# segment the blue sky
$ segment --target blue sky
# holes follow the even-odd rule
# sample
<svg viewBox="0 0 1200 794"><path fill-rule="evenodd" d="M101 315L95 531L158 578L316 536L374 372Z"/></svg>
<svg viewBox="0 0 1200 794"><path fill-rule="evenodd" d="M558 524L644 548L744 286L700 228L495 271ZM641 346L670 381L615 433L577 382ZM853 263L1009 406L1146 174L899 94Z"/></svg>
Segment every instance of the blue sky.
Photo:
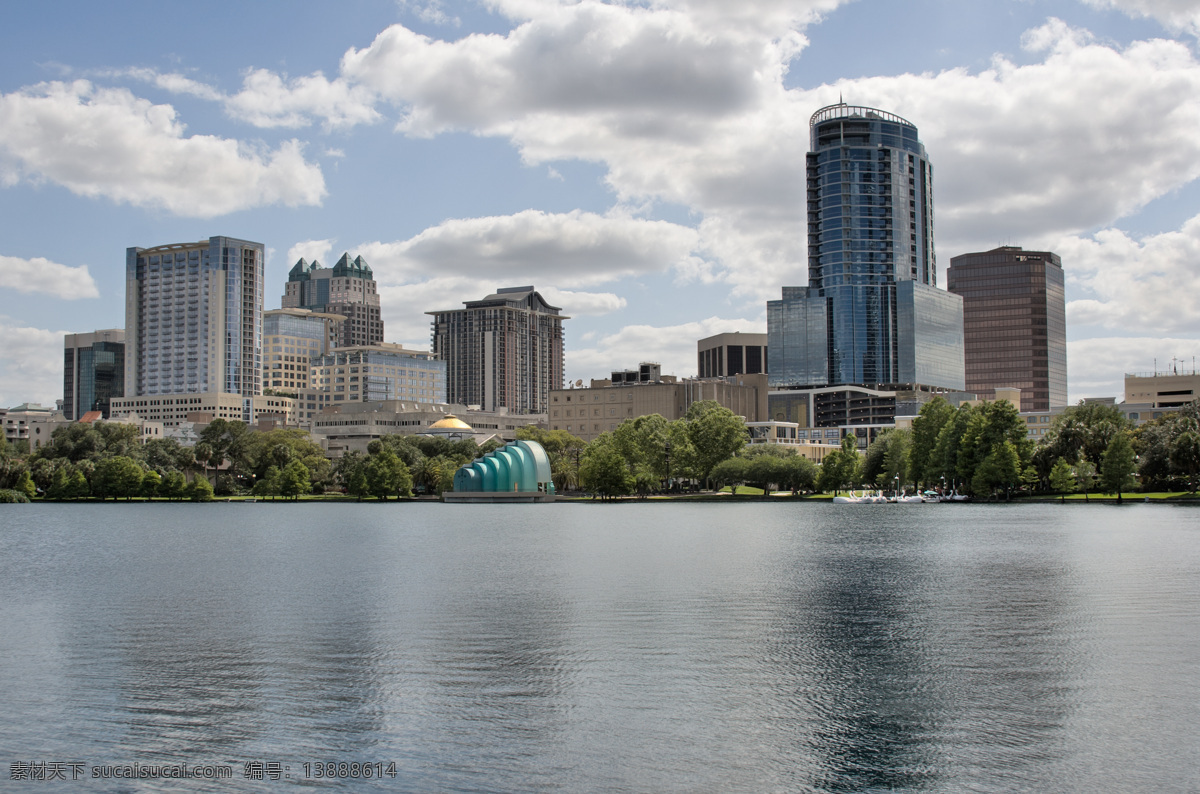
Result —
<svg viewBox="0 0 1200 794"><path fill-rule="evenodd" d="M369 260L380 284L387 341L427 347L429 310L457 307L498 287L533 284L567 313L567 376L585 379L654 359L675 375L694 375L696 339L726 330L765 331L765 304L784 286L805 284L803 166L809 115L839 98L892 111L917 124L934 166L936 245L941 279L952 255L1008 244L1058 252L1067 270L1070 398L1121 394L1123 373L1192 362L1200 344L1200 3L1193 0L742 0L476 0L362 0L185 5L155 2L47 2L0 5L0 406L61 398L62 334L124 325L124 249L228 235L261 241L268 247L266 308L278 308L288 267L301 255L331 264L344 250Z"/></svg>

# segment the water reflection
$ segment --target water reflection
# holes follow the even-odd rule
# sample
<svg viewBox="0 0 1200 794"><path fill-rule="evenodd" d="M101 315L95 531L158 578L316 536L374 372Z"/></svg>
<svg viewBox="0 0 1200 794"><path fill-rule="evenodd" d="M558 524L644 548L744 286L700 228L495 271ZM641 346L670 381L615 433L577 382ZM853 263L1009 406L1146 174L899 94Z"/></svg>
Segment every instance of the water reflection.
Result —
<svg viewBox="0 0 1200 794"><path fill-rule="evenodd" d="M495 527L497 513L445 509L441 505L258 507L68 509L36 505L29 526L0 519L0 745L19 755L54 753L100 762L395 760L399 776L376 787L392 790L752 790L843 791L1185 790L1200 788L1193 745L1200 723L1193 694L1200 685L1200 541L1188 514L1037 507L846 511L812 504L622 506L539 506L504 513L513 523ZM326 781L325 786L357 790L377 785ZM1128 515L1146 516L1132 535Z"/></svg>

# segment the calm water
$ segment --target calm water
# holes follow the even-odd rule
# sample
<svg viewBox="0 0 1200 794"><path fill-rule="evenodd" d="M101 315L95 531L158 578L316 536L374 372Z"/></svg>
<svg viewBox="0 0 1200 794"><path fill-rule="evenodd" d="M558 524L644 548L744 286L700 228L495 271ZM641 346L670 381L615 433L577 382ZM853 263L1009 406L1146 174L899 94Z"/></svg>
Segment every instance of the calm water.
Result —
<svg viewBox="0 0 1200 794"><path fill-rule="evenodd" d="M209 505L2 506L0 517L0 788L40 791L273 790L294 786L400 791L1200 791L1200 509L1164 506L854 506L693 504L480 506L219 504ZM104 764L229 764L232 781L103 780L23 784L10 780L13 762L81 762L84 778ZM395 777L367 780L305 780L304 762L394 762ZM287 780L256 782L243 777L249 762L278 763Z"/></svg>

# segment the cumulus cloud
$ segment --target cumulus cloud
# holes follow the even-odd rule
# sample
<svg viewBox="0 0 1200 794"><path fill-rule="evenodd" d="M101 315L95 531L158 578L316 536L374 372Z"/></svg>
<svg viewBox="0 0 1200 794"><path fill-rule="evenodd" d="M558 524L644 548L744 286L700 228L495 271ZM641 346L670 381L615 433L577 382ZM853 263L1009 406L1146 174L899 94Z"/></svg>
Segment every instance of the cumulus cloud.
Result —
<svg viewBox="0 0 1200 794"><path fill-rule="evenodd" d="M1186 32L1195 35L1200 34L1200 5L1194 0L1083 0L1086 4L1099 8L1111 8L1116 9L1134 18L1141 17L1153 18L1170 30Z"/></svg>
<svg viewBox="0 0 1200 794"><path fill-rule="evenodd" d="M393 243L370 242L356 248L369 261L380 283L401 284L424 279L431 273L466 276L505 282L582 286L603 283L627 276L665 272L674 267L686 268L695 256L699 237L694 229L662 221L605 216L579 211L558 214L529 210L512 215L448 220L409 239Z"/></svg>
<svg viewBox="0 0 1200 794"><path fill-rule="evenodd" d="M1193 357L1200 357L1200 340L1183 338L1137 337L1104 337L1068 341L1068 382L1070 386L1069 400L1073 403L1085 397L1116 397L1120 402L1124 398L1124 374L1163 371L1169 368L1173 356L1179 360L1181 372L1184 364L1191 370Z"/></svg>
<svg viewBox="0 0 1200 794"><path fill-rule="evenodd" d="M687 120L731 113L754 105L762 88L777 79L783 69L768 42L749 48L740 38L714 35L698 26L692 16L672 11L622 7L586 1L570 6L544 6L537 16L505 35L473 34L453 42L434 40L396 24L379 34L369 48L349 50L342 59L342 74L408 110L399 128L412 134L429 135L451 129L473 129L500 134L515 119L552 115L621 114L609 122L651 133L669 118L676 120L658 134L679 129Z"/></svg>
<svg viewBox="0 0 1200 794"><path fill-rule="evenodd" d="M565 290L550 286L545 288L539 288L539 292L553 305L560 307L565 315L573 317L588 316L599 316L612 313L625 308L627 301L614 293L597 293Z"/></svg>
<svg viewBox="0 0 1200 794"><path fill-rule="evenodd" d="M99 291L86 265L74 267L63 265L41 257L29 259L0 255L0 288L12 289L24 293L43 293L67 300L99 297Z"/></svg>
<svg viewBox="0 0 1200 794"><path fill-rule="evenodd" d="M568 380L583 379L586 384L590 378L605 378L615 369L635 366L642 362L656 362L662 365L663 373L692 378L697 372L696 341L720 333L739 331L751 333L766 333L765 320L727 319L711 317L703 320L673 326L629 325L612 334L600 336L590 348L570 348L566 363Z"/></svg>
<svg viewBox="0 0 1200 794"><path fill-rule="evenodd" d="M155 105L123 89L102 89L82 81L47 83L0 97L0 176L10 185L22 179L49 180L85 197L103 197L141 207L161 208L180 216L212 217L243 209L273 204L293 206L320 204L326 187L319 167L304 161L301 142L291 139L273 150L212 136L187 136L171 105Z"/></svg>
<svg viewBox="0 0 1200 794"><path fill-rule="evenodd" d="M62 367L64 336L71 331L53 331L27 326L11 318L0 316L0 337L4 338L5 344L0 346L0 406L10 407L26 402L40 403L47 406L55 406L55 400L62 398L63 376Z"/></svg>
<svg viewBox="0 0 1200 794"><path fill-rule="evenodd" d="M461 25L461 20L456 16L451 16L446 13L440 0L428 0L424 2L416 2L412 0L398 0L401 6L410 10L422 21L430 24L446 26L451 25L457 27Z"/></svg>
<svg viewBox="0 0 1200 794"><path fill-rule="evenodd" d="M472 35L452 42L431 39L397 25L382 32L369 47L346 52L341 76L368 86L404 112L398 129L415 136L459 128L510 139L530 165L577 159L604 163L608 181L623 206L662 202L687 206L699 216L700 246L713 255L692 261L692 278L727 281L741 295L761 300L783 282L805 282L804 158L811 112L843 95L851 101L892 110L917 123L934 163L939 245L944 253L1055 234L1075 233L1117 220L1200 175L1200 64L1185 45L1167 40L1137 42L1123 49L1096 42L1088 32L1055 20L1028 32L1021 43L1042 60L1022 66L998 56L989 69L861 78L804 90L785 90L782 78L803 41L783 39L837 4L751 3L747 8L777 27L774 38L753 25L730 22L729 4L700 0L636 4L560 3L547 0L499 0L492 5L522 22L506 35Z"/></svg>
<svg viewBox="0 0 1200 794"><path fill-rule="evenodd" d="M290 247L287 253L287 264L290 269L301 257L311 262L315 260L322 261L326 267L332 266L333 263L329 261L329 253L337 239L335 238L318 240L308 240L299 242Z"/></svg>
<svg viewBox="0 0 1200 794"><path fill-rule="evenodd" d="M320 71L308 76L288 79L264 69L255 69L246 74L241 91L225 99L226 112L233 118L261 127L277 127L296 128L310 126L316 118L330 128L343 128L375 122L382 117L374 107L374 95L362 85L353 85L342 79L329 80Z"/></svg>
<svg viewBox="0 0 1200 794"><path fill-rule="evenodd" d="M1180 230L1149 236L1137 241L1120 230L1109 228L1086 237L1070 236L1057 241L1054 250L1062 257L1066 273L1075 293L1085 296L1068 303L1068 320L1071 325L1089 325L1135 333L1190 333L1200 335L1200 305L1193 299L1200 291L1200 215L1186 221Z"/></svg>
<svg viewBox="0 0 1200 794"><path fill-rule="evenodd" d="M617 215L605 216L579 211L557 214L528 210L512 215L447 221L404 241L364 243L351 248L370 263L378 283L388 340L428 347L429 321L425 311L461 308L463 295L473 300L501 287L532 284L568 316L594 316L618 312L627 302L617 294L580 289L629 277L672 272L685 273L696 268L698 235L695 229L662 221L652 221ZM298 245L288 253L294 262L301 249Z"/></svg>
<svg viewBox="0 0 1200 794"><path fill-rule="evenodd" d="M1043 62L1020 66L998 57L990 68L974 75L960 68L933 75L904 75L851 81L840 86L855 101L895 110L917 124L933 161L939 245L944 252L995 244L998 239L1025 240L1052 233L1077 232L1115 221L1200 175L1200 139L1193 133L1200 123L1200 64L1185 45L1169 40L1138 41L1123 49L1096 43L1085 33L1053 20L1025 35L1026 47L1046 53Z"/></svg>

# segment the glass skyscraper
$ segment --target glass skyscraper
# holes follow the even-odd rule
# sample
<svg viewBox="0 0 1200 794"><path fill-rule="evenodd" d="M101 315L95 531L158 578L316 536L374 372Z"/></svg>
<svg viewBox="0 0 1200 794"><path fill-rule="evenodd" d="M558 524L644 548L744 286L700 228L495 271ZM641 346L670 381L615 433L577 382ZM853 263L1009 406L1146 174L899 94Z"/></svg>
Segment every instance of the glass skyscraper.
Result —
<svg viewBox="0 0 1200 794"><path fill-rule="evenodd" d="M147 249L128 247L126 257L125 396L220 392L251 397L261 394L263 286L265 247L260 243L218 236L194 243L169 244Z"/></svg>
<svg viewBox="0 0 1200 794"><path fill-rule="evenodd" d="M819 109L810 120L811 150L807 157L808 240L809 282L806 288L784 286L781 300L768 302L768 351L771 386L883 385L914 384L957 390L964 389L962 307L960 298L938 289L934 248L932 169L914 124L888 112L844 103Z"/></svg>

